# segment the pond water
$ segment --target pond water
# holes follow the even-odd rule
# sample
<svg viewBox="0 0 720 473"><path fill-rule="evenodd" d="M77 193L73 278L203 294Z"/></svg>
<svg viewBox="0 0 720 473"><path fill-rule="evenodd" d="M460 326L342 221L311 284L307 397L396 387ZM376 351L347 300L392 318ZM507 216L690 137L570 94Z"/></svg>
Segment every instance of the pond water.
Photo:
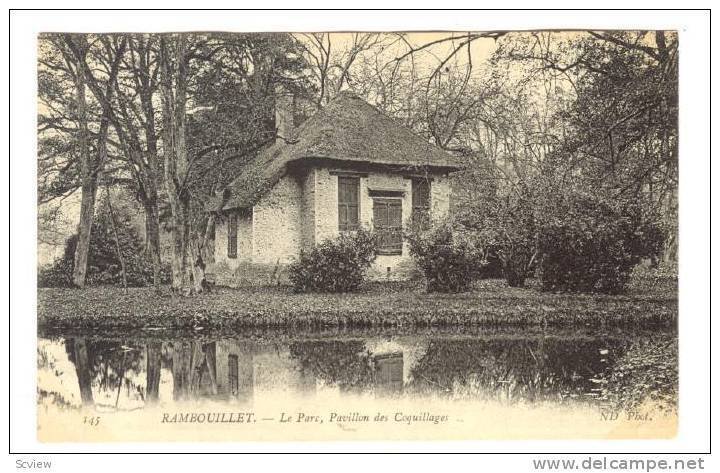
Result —
<svg viewBox="0 0 720 473"><path fill-rule="evenodd" d="M158 336L145 332L128 336L44 334L38 341L38 404L68 410L92 407L97 412L132 411L158 405L167 407L207 401L220 405L252 407L272 397L298 402L333 400L342 404L343 400L359 397L380 403L401 399L435 402L439 400L531 406L538 404L554 406L576 405L631 409L649 399L670 410L675 408L677 387L677 337L674 331L525 330L512 328L503 330L439 331L406 333L348 332L290 334L283 332L262 332L203 335L195 333Z"/></svg>

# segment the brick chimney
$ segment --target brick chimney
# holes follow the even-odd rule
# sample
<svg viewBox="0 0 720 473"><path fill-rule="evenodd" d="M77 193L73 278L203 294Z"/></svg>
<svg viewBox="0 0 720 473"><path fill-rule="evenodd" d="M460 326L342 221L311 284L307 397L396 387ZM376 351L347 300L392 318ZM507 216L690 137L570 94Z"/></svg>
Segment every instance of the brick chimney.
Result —
<svg viewBox="0 0 720 473"><path fill-rule="evenodd" d="M279 84L275 88L275 126L278 139L288 142L292 142L296 140L295 133L294 121L295 107L295 98L293 93L288 91L284 86Z"/></svg>

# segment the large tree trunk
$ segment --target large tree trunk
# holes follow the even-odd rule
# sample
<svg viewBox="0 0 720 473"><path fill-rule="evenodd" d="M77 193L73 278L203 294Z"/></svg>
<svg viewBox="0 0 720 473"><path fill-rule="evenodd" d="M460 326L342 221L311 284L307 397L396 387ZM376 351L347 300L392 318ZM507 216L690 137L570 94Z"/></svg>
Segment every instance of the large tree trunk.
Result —
<svg viewBox="0 0 720 473"><path fill-rule="evenodd" d="M189 246L191 261L191 271L193 286L193 290L197 293L203 292L205 284L205 263L202 254L202 250L197 238L191 242Z"/></svg>
<svg viewBox="0 0 720 473"><path fill-rule="evenodd" d="M160 224L158 207L160 183L158 149L158 138L155 126L155 109L153 103L153 93L154 87L151 82L152 73L145 53L148 48L148 44L141 42L140 66L142 73L139 78L141 85L140 100L145 118L144 129L147 146L146 163L148 168L144 174L146 191L149 201L146 207L146 224L148 249L153 265L153 283L156 289L160 286L161 257L160 250Z"/></svg>
<svg viewBox="0 0 720 473"><path fill-rule="evenodd" d="M84 406L92 406L94 402L91 384L92 382L92 376L90 370L90 366L87 346L84 338L75 338L73 341L74 356L76 372L80 391L81 401Z"/></svg>
<svg viewBox="0 0 720 473"><path fill-rule="evenodd" d="M107 138L112 106L111 101L113 89L117 76L121 59L125 49L125 41L122 42L112 63L104 94L86 62L88 47L86 35L82 34L75 35L67 34L63 38L74 58L78 115L80 164L82 184L81 212L78 228L78 239L74 257L73 282L76 287L84 287L86 278L87 264L98 179L107 157ZM89 144L88 113L85 90L88 86L102 106L102 112L95 150L95 156L91 156Z"/></svg>
<svg viewBox="0 0 720 473"><path fill-rule="evenodd" d="M87 265L95 203L96 199L97 185L96 179L85 179L81 188L81 206L79 222L77 228L78 238L74 256L73 279L73 284L77 287L81 288L85 286L86 279Z"/></svg>
<svg viewBox="0 0 720 473"><path fill-rule="evenodd" d="M160 245L159 226L159 219L156 205L145 206L146 214L146 251L152 261L153 271L153 284L156 288L160 286L161 280L160 274L161 270Z"/></svg>
<svg viewBox="0 0 720 473"><path fill-rule="evenodd" d="M148 167L145 179L145 186L148 199L145 205L146 215L146 237L147 249L153 265L153 284L157 290L160 286L161 257L160 248L160 222L158 204L159 199L158 192L159 167L155 134L152 114L152 110L148 112L152 115L147 119L149 124L147 133L148 151Z"/></svg>
<svg viewBox="0 0 720 473"><path fill-rule="evenodd" d="M109 189L106 187L107 204L111 226L116 247L116 251L121 268L122 285L125 293L127 293L127 274L125 260L123 255L118 233L113 209Z"/></svg>
<svg viewBox="0 0 720 473"><path fill-rule="evenodd" d="M186 219L186 207L180 198L171 206L173 215L172 218L172 226L171 230L173 243L172 248L172 260L171 264L172 270L172 289L176 291L180 291L184 289L186 285L187 259L187 251L188 235L189 231Z"/></svg>
<svg viewBox="0 0 720 473"><path fill-rule="evenodd" d="M141 184L145 191L144 196L144 205L146 216L146 253L151 259L153 266L153 283L156 289L160 286L161 257L160 250L160 224L158 207L160 183L158 149L158 138L155 123L155 107L153 103L153 97L155 86L152 81L153 73L149 60L150 39L136 38L138 50L138 68L137 75L140 101L144 119L143 127L145 136L146 148L145 159L138 160L144 164L140 174Z"/></svg>
<svg viewBox="0 0 720 473"><path fill-rule="evenodd" d="M189 249L191 261L191 272L193 283L193 289L196 293L203 292L206 288L206 262L209 261L208 255L211 250L208 248L211 234L214 232L214 216L209 216L205 221L203 233L198 234L195 232L192 233L193 236L189 242Z"/></svg>
<svg viewBox="0 0 720 473"><path fill-rule="evenodd" d="M156 288L160 286L160 273L161 269L160 246L160 238L159 215L157 200L157 193L155 193L155 198L149 198L143 201L145 216L145 249L146 253L151 259L153 267L153 283Z"/></svg>
<svg viewBox="0 0 720 473"><path fill-rule="evenodd" d="M189 195L186 188L188 168L187 148L185 139L186 111L186 39L184 34L174 34L161 37L161 64L162 78L161 83L164 126L165 184L171 211L172 255L172 290L177 291L183 290L186 284L189 231L190 222L189 213Z"/></svg>
<svg viewBox="0 0 720 473"><path fill-rule="evenodd" d="M216 342L210 342L212 343L202 344L203 360L207 368L208 383L210 390L209 394L211 394L214 398L218 393L217 371L216 350ZM202 387L203 386L202 379L199 379L198 381ZM199 370L202 374L202 365ZM201 389L200 394L205 394Z"/></svg>
<svg viewBox="0 0 720 473"><path fill-rule="evenodd" d="M191 380L193 363L192 358L193 351L192 342L172 342L172 349L173 398L175 401L186 400L190 398L190 384Z"/></svg>
<svg viewBox="0 0 720 473"><path fill-rule="evenodd" d="M81 206L79 222L77 228L78 238L74 256L73 277L73 284L78 287L85 287L87 264L97 187L97 175L90 155L89 144L88 117L85 91L86 83L84 72L81 67L77 67L75 76L76 90L77 114L79 133L78 140L80 165L82 182L81 189ZM85 44L81 44L80 49L83 55L87 53Z"/></svg>
<svg viewBox="0 0 720 473"><path fill-rule="evenodd" d="M146 402L151 404L157 402L159 398L159 392L161 365L161 360L162 342L149 342L147 346L147 363L146 372L147 376L146 397Z"/></svg>
<svg viewBox="0 0 720 473"><path fill-rule="evenodd" d="M107 116L103 114L97 144L97 155L94 159L88 155L86 159L82 159L82 168L83 180L81 190L81 208L78 229L78 239L74 257L73 282L76 287L85 287L87 264L90 243L98 183L98 176L104 164L107 152L107 139L108 125Z"/></svg>

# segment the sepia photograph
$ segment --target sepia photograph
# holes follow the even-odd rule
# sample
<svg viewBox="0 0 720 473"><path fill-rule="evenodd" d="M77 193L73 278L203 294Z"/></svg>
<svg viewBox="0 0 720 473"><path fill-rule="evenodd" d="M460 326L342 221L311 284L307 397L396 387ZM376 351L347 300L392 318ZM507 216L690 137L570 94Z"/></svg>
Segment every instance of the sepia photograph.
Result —
<svg viewBox="0 0 720 473"><path fill-rule="evenodd" d="M492 31L280 32L42 32L37 38L37 437L40 442L331 440L630 439L674 438L678 423L678 143L678 31L666 30L496 30Z"/></svg>

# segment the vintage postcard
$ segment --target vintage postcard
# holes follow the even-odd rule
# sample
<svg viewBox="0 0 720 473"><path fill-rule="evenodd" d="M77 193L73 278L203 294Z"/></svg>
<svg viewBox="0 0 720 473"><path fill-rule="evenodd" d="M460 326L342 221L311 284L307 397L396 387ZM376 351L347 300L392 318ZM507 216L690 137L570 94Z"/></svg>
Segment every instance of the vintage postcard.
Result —
<svg viewBox="0 0 720 473"><path fill-rule="evenodd" d="M673 30L490 31L358 32L48 32L37 35L37 192L38 230L37 439L42 443L87 442L564 439L669 439L678 433L678 33Z"/></svg>

